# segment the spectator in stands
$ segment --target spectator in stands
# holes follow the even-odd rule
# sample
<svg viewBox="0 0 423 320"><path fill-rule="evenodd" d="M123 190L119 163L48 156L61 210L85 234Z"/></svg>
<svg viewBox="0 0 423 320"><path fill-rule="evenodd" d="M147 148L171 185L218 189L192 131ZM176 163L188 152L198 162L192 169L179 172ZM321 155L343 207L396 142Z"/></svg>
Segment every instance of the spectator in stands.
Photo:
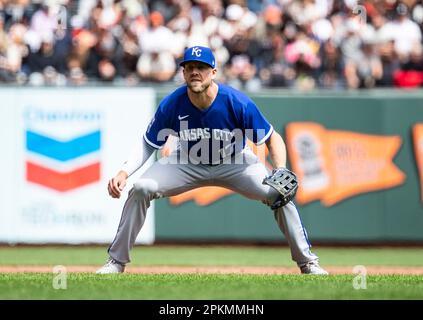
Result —
<svg viewBox="0 0 423 320"><path fill-rule="evenodd" d="M253 91L257 91L261 89L261 85L260 81L257 76L257 70L256 68L248 56L244 54L236 55L232 57L227 65L226 64L225 71L226 80L229 85L242 90Z"/></svg>
<svg viewBox="0 0 423 320"><path fill-rule="evenodd" d="M318 76L318 84L320 88L336 89L340 89L345 87L344 71L344 61L341 54L340 50L331 39L323 44L320 54L322 63L319 69Z"/></svg>
<svg viewBox="0 0 423 320"><path fill-rule="evenodd" d="M137 64L137 71L142 80L158 82L165 82L170 80L174 75L176 71L176 64L170 46L172 43L172 31L168 28L164 26L164 17L157 11L155 11L150 14L149 19L150 27L139 35L140 47L142 52Z"/></svg>
<svg viewBox="0 0 423 320"><path fill-rule="evenodd" d="M31 19L30 28L31 30L40 35L53 34L57 28L57 24L58 18L53 5L48 5L47 2L41 2L39 9L34 13Z"/></svg>
<svg viewBox="0 0 423 320"><path fill-rule="evenodd" d="M394 13L394 20L388 22L382 27L380 32L386 37L393 37L395 44L395 49L401 61L407 60L409 53L410 55L411 50L416 43L420 43L422 39L421 31L418 25L413 21L409 17L409 9L405 4L400 2L396 7Z"/></svg>
<svg viewBox="0 0 423 320"><path fill-rule="evenodd" d="M401 69L407 71L412 71L423 72L423 48L421 43L415 43L412 49L411 50L410 55L408 59L405 63L402 64Z"/></svg>
<svg viewBox="0 0 423 320"><path fill-rule="evenodd" d="M414 88L423 86L423 49L422 44L416 43L411 50L408 60L401 64L400 69L394 72L394 82L396 86L401 87Z"/></svg>
<svg viewBox="0 0 423 320"><path fill-rule="evenodd" d="M261 68L260 73L260 79L262 80L263 84L269 87L289 87L293 86L293 82L295 77L295 70L290 66L286 62L284 58L284 44L282 38L276 36L275 40L276 44L272 51L272 55L270 63L266 63L264 67Z"/></svg>
<svg viewBox="0 0 423 320"><path fill-rule="evenodd" d="M83 85L87 83L87 77L84 72L83 70L83 66L81 65L81 61L77 55L71 55L68 60L67 63L67 67L68 71L67 75L68 79L68 84L77 86L79 85Z"/></svg>
<svg viewBox="0 0 423 320"><path fill-rule="evenodd" d="M119 69L118 73L124 78L128 81L133 84L137 84L136 68L140 53L140 48L138 44L138 39L135 33L130 30L130 28L126 28L123 30L123 34L121 38L119 38L120 44L121 49L122 47L122 53L120 59L118 63Z"/></svg>
<svg viewBox="0 0 423 320"><path fill-rule="evenodd" d="M3 55L4 55L7 50L8 44L7 33L4 26L5 24L4 17L1 13L0 16L0 54Z"/></svg>
<svg viewBox="0 0 423 320"><path fill-rule="evenodd" d="M57 72L64 74L66 71L66 57L59 55L55 49L54 39L53 34L49 33L41 35L41 42L39 50L36 52L30 52L27 59L26 66L29 73L35 73L33 72L43 73L46 68L50 66Z"/></svg>
<svg viewBox="0 0 423 320"><path fill-rule="evenodd" d="M94 46L95 46L98 40L96 35L92 32L88 30L82 29L75 34L73 38L73 43L74 45L68 63L69 72L72 73L75 67L75 70L80 69L86 77L97 77L97 72L98 62L95 56L92 54Z"/></svg>
<svg viewBox="0 0 423 320"><path fill-rule="evenodd" d="M390 41L385 41L380 43L378 47L379 49L379 55L381 60L382 66L382 74L380 78L376 80L376 85L379 87L390 87L394 86L393 75L399 68L400 64L398 57L394 48L394 40Z"/></svg>
<svg viewBox="0 0 423 320"><path fill-rule="evenodd" d="M374 44L370 42L363 42L359 54L355 58L351 58L346 61L345 72L347 83L349 88L372 88L376 86L376 81L382 77L383 71L382 63L380 57L376 53Z"/></svg>
<svg viewBox="0 0 423 320"><path fill-rule="evenodd" d="M170 52L166 51L153 50L147 53L143 53L140 58L137 65L137 69L138 73L142 80L146 81L159 82L166 82L172 79L175 73L176 65L173 57Z"/></svg>
<svg viewBox="0 0 423 320"><path fill-rule="evenodd" d="M150 12L160 12L163 17L164 21L164 25L165 24L171 23L172 20L178 16L181 10L181 6L183 1L173 0L157 0L153 1L149 1L148 5Z"/></svg>
<svg viewBox="0 0 423 320"><path fill-rule="evenodd" d="M23 61L28 55L29 51L28 47L25 42L25 35L27 31L27 27L20 23L14 23L10 28L7 38L7 47L2 58L0 54L0 67L2 80L8 82L17 81L17 76L21 70L23 65Z"/></svg>
<svg viewBox="0 0 423 320"><path fill-rule="evenodd" d="M296 88L303 89L311 89L316 87L316 77L317 71L321 64L320 58L318 54L319 52L320 46L318 42L308 36L304 30L301 29L296 31L295 37L292 42L291 42L285 46L284 55L285 59L291 68L294 70L296 79L293 84Z"/></svg>
<svg viewBox="0 0 423 320"><path fill-rule="evenodd" d="M7 59L8 41L8 37L7 33L4 28L4 16L0 14L0 82L11 82L15 80L14 76L11 73L9 69Z"/></svg>

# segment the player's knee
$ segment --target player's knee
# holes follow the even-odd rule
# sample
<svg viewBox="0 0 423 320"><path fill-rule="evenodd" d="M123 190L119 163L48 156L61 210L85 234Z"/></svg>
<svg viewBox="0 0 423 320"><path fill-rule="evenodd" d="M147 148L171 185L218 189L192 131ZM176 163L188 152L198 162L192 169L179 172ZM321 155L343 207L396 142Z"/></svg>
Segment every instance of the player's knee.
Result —
<svg viewBox="0 0 423 320"><path fill-rule="evenodd" d="M143 197L147 197L151 195L156 193L158 190L158 186L157 182L151 179L140 179L134 183L134 191L138 196Z"/></svg>
<svg viewBox="0 0 423 320"><path fill-rule="evenodd" d="M276 210L283 206L281 195L278 193L274 194L273 192L271 195L269 195L267 199L261 202L271 208L272 212L274 210Z"/></svg>

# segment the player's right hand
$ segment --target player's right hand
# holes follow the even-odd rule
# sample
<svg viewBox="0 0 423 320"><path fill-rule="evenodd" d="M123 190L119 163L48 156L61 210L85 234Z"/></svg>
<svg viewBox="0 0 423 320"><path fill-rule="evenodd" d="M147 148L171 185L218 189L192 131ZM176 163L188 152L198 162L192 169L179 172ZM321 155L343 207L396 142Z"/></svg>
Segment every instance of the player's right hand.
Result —
<svg viewBox="0 0 423 320"><path fill-rule="evenodd" d="M120 198L121 193L123 190L126 184L126 180L128 176L126 172L122 171L120 171L115 177L110 180L109 179L108 188L109 195L113 198Z"/></svg>

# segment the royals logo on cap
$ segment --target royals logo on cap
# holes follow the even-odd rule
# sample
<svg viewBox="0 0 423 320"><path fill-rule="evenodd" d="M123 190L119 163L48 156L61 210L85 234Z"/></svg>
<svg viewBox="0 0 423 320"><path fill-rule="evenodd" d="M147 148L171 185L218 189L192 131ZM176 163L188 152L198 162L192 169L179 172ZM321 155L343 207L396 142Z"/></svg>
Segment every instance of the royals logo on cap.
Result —
<svg viewBox="0 0 423 320"><path fill-rule="evenodd" d="M202 62L208 65L213 68L215 68L215 59L213 54L210 48L201 46L195 46L189 48L185 50L183 61L179 65L184 66L187 62L194 61Z"/></svg>
<svg viewBox="0 0 423 320"><path fill-rule="evenodd" d="M191 55L193 56L195 55L197 57L201 57L201 55L202 49L198 47L196 47L192 48L192 50Z"/></svg>

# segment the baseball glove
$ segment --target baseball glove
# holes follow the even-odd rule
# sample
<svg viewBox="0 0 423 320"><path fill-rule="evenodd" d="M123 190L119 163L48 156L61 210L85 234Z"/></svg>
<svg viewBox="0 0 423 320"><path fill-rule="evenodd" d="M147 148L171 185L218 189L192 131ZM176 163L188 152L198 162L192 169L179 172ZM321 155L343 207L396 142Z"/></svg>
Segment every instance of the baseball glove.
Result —
<svg viewBox="0 0 423 320"><path fill-rule="evenodd" d="M298 188L298 181L296 175L291 171L283 167L272 170L272 175L265 178L262 183L270 186L277 190L280 194L277 200L271 205L271 209L274 210L286 205L289 202L294 199L296 193Z"/></svg>

